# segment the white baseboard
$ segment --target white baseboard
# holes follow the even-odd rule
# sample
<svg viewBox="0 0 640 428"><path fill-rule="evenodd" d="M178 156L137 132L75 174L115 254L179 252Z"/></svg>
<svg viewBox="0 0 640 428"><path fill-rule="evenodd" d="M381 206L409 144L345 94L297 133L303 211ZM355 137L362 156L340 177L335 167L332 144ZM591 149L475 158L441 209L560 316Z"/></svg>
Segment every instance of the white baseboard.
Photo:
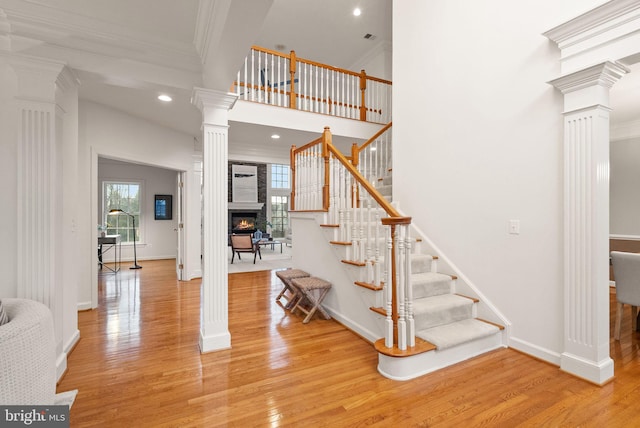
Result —
<svg viewBox="0 0 640 428"><path fill-rule="evenodd" d="M231 336L229 332L220 333L215 335L203 336L201 331L200 336L199 345L201 353L205 353L210 352L227 349L231 349Z"/></svg>
<svg viewBox="0 0 640 428"><path fill-rule="evenodd" d="M511 336L508 340L508 345L509 347L555 365L560 367L561 361L561 357L560 353L554 352L520 339Z"/></svg>
<svg viewBox="0 0 640 428"><path fill-rule="evenodd" d="M636 241L640 240L640 236L634 235L625 235L611 234L610 237L610 239L622 240L627 240Z"/></svg>
<svg viewBox="0 0 640 428"><path fill-rule="evenodd" d="M561 370L573 375L594 383L598 385L602 385L608 382L614 375L614 363L612 359L608 357L601 361L597 362L586 360L578 356L568 353L562 353Z"/></svg>
<svg viewBox="0 0 640 428"><path fill-rule="evenodd" d="M64 346L63 351L57 356L56 361L56 382L60 381L61 377L63 376L67 369L67 357L70 352L80 339L80 333L77 329L74 333Z"/></svg>
<svg viewBox="0 0 640 428"><path fill-rule="evenodd" d="M92 309L92 305L90 301L86 302L78 302L77 306L77 310L80 311L90 310Z"/></svg>
<svg viewBox="0 0 640 428"><path fill-rule="evenodd" d="M376 343L375 342L383 336L381 336L365 328L359 324L348 318L343 316L335 311L331 308L323 304L323 308L337 321L342 324L349 329L362 337L372 343Z"/></svg>
<svg viewBox="0 0 640 428"><path fill-rule="evenodd" d="M190 280L188 281L198 278L202 278L202 270L198 269L199 270L195 270L188 275L187 280Z"/></svg>
<svg viewBox="0 0 640 428"><path fill-rule="evenodd" d="M79 330L76 329L76 330L72 336L64 347L64 352L68 355L78 342L80 338L80 334Z"/></svg>
<svg viewBox="0 0 640 428"><path fill-rule="evenodd" d="M67 369L67 354L66 352L62 352L57 356L56 361L56 382L60 381L60 380L66 371Z"/></svg>

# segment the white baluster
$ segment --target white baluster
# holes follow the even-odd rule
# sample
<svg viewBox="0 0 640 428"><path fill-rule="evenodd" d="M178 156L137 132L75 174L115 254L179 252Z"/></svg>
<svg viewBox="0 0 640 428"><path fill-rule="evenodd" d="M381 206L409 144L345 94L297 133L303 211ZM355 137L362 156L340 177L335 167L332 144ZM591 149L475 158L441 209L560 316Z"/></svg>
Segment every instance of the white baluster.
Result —
<svg viewBox="0 0 640 428"><path fill-rule="evenodd" d="M381 276L380 244L379 242L380 238L380 228L382 227L381 223L380 212L376 203L376 209L374 215L375 222L374 226L375 254L374 253L375 260L374 267L375 265L374 276L374 284L381 285L384 280Z"/></svg>
<svg viewBox="0 0 640 428"><path fill-rule="evenodd" d="M250 90L250 88L248 85L248 58L246 58L244 62L244 84L245 86L243 91L244 95L243 99L246 100L248 99L248 95Z"/></svg>
<svg viewBox="0 0 640 428"><path fill-rule="evenodd" d="M373 283L374 279L373 266L372 233L372 224L371 199L369 196L366 200L366 257L365 255L368 266L367 281L369 283Z"/></svg>
<svg viewBox="0 0 640 428"><path fill-rule="evenodd" d="M405 249L404 240L400 233L401 228L396 228L395 240L398 251L396 266L397 270L396 274L397 280L397 289L398 321L398 348L405 351L407 346L406 329L405 298L405 278L404 271Z"/></svg>
<svg viewBox="0 0 640 428"><path fill-rule="evenodd" d="M250 84L251 92L251 101L255 101L255 57L256 51L252 49L251 54L251 80Z"/></svg>
<svg viewBox="0 0 640 428"><path fill-rule="evenodd" d="M324 158L322 154L322 146L317 144L316 149L316 154L315 158L316 168L316 194L316 209L323 209L323 198L324 176Z"/></svg>
<svg viewBox="0 0 640 428"><path fill-rule="evenodd" d="M412 270L411 267L411 249L410 226L406 225L402 227L405 229L405 247L406 253L405 264L406 262L405 271L406 306L407 318L407 331L408 347L415 347L415 321L413 315L413 291L411 281Z"/></svg>
<svg viewBox="0 0 640 428"><path fill-rule="evenodd" d="M385 345L388 349L393 347L393 330L392 307L392 274L391 269L386 269L386 282L384 287L386 300L385 305L386 314L385 337ZM392 257L392 239L390 230L387 230L386 247L387 248L385 260L385 265L389 265Z"/></svg>

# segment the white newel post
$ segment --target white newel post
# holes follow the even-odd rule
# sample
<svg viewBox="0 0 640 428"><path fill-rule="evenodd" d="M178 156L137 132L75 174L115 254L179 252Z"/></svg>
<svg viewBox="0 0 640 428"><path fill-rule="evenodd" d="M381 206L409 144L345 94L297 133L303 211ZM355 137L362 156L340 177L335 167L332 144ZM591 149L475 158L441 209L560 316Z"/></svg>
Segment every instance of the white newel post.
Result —
<svg viewBox="0 0 640 428"><path fill-rule="evenodd" d="M565 194L564 219L564 349L561 358L561 369L601 385L613 376L614 365L609 353L609 196L609 91L612 85L627 72L626 68L616 63L605 62L559 78L549 82L564 93L564 190Z"/></svg>
<svg viewBox="0 0 640 428"><path fill-rule="evenodd" d="M228 184L228 110L232 108L237 98L236 95L203 88L195 88L192 101L203 113L203 265L201 300L201 325L199 345L202 353L206 352L231 348L231 338L228 328L228 268L227 264Z"/></svg>

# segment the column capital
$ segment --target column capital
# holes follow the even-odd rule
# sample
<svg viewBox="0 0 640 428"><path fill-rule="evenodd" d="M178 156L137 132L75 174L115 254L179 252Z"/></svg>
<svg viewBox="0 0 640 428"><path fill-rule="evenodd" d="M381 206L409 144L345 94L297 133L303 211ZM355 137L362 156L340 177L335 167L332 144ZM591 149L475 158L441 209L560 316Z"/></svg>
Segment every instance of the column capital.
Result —
<svg viewBox="0 0 640 428"><path fill-rule="evenodd" d="M10 65L16 72L18 79L18 97L24 99L36 101L55 102L55 91L60 76L67 67L64 63L33 58L17 56L12 56L9 61ZM70 73L71 78L68 76L63 76L63 85L67 85L75 80L77 83L77 78Z"/></svg>
<svg viewBox="0 0 640 428"><path fill-rule="evenodd" d="M604 107L609 108L609 92L611 87L621 78L630 71L626 66L616 62L607 61L560 77L548 82L564 94L564 112L567 113L582 109L596 107Z"/></svg>
<svg viewBox="0 0 640 428"><path fill-rule="evenodd" d="M228 126L228 111L234 106L238 96L235 94L204 88L195 87L192 94L191 102L203 113L203 123Z"/></svg>
<svg viewBox="0 0 640 428"><path fill-rule="evenodd" d="M548 82L565 94L586 88L596 86L601 86L606 88L610 88L624 75L630 71L627 67L617 62L606 61L602 63L565 75Z"/></svg>

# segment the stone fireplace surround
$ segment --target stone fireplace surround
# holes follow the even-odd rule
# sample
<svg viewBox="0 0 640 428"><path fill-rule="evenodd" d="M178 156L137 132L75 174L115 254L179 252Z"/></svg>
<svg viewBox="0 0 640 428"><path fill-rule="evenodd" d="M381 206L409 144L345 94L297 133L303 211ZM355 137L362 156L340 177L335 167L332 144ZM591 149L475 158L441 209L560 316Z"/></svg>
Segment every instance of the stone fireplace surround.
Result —
<svg viewBox="0 0 640 428"><path fill-rule="evenodd" d="M236 215L242 213L251 214L255 214L256 218L255 223L257 228L262 224L266 224L267 176L267 164L236 161L228 161L228 234L232 234L233 220L232 215ZM252 165L257 167L258 202L233 202L232 175L232 165L238 165Z"/></svg>

